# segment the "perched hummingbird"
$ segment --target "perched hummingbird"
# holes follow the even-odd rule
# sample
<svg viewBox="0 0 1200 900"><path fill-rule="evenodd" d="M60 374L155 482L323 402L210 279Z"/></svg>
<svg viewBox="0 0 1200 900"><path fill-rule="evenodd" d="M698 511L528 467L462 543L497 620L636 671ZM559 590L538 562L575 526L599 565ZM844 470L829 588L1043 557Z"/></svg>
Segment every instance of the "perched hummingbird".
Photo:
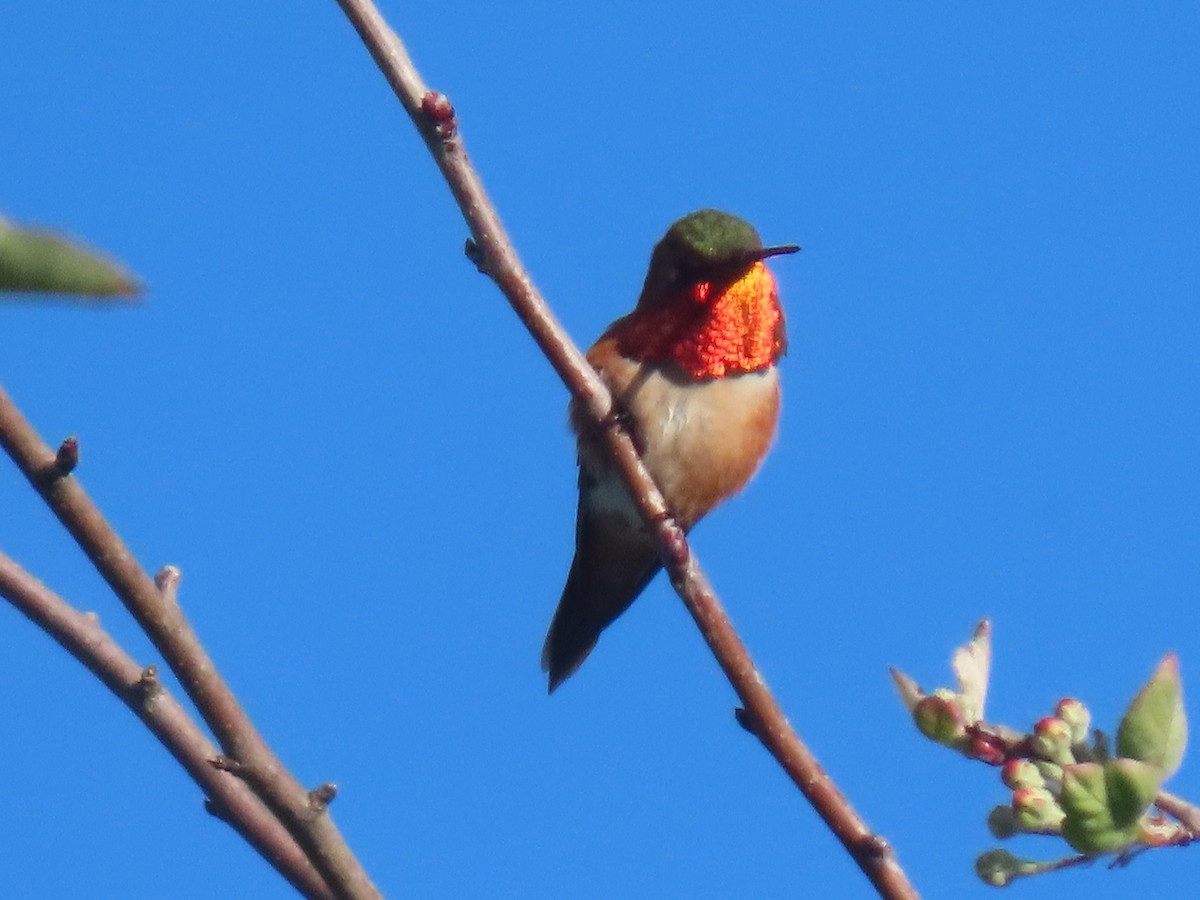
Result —
<svg viewBox="0 0 1200 900"><path fill-rule="evenodd" d="M764 263L765 258L798 251L795 245L764 247L756 230L741 218L706 208L675 221L654 249L635 311L611 324L586 356L613 394L617 412L630 429L645 466L661 490L672 515L687 532L719 502L740 490L755 472L774 438L781 398L776 363L786 350L785 324L773 276ZM630 606L661 567L660 555L620 477L600 445L594 426L571 404L570 419L578 436L579 484L575 557L544 645L541 662L552 692L576 670L594 647L602 631Z"/></svg>

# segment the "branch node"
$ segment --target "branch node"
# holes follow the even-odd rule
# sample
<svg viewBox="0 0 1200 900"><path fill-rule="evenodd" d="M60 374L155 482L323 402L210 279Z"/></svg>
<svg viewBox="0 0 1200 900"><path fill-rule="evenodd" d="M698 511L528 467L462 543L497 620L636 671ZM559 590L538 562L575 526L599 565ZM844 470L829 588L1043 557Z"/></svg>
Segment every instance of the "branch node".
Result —
<svg viewBox="0 0 1200 900"><path fill-rule="evenodd" d="M235 759L223 754L212 757L207 761L215 769L226 772L237 777L243 777L244 773L242 764Z"/></svg>
<svg viewBox="0 0 1200 900"><path fill-rule="evenodd" d="M163 691L163 687L158 679L157 665L150 664L143 669L138 679L131 687L131 692L140 703L145 704Z"/></svg>
<svg viewBox="0 0 1200 900"><path fill-rule="evenodd" d="M468 259L476 268L479 273L490 277L490 272L487 263L487 259L483 250L477 242L472 238L468 237L465 242L464 248L464 252Z"/></svg>
<svg viewBox="0 0 1200 900"><path fill-rule="evenodd" d="M735 707L734 714L737 724L750 734L759 738L758 720L750 711L742 707Z"/></svg>
<svg viewBox="0 0 1200 900"><path fill-rule="evenodd" d="M173 565L166 565L155 574L154 581L163 599L173 603L177 602L178 585L182 577L181 569Z"/></svg>
<svg viewBox="0 0 1200 900"><path fill-rule="evenodd" d="M433 132L444 144L450 141L457 132L458 125L454 108L451 102L447 96L437 91L428 91L421 100L421 111L425 118L427 124L432 128Z"/></svg>
<svg viewBox="0 0 1200 900"><path fill-rule="evenodd" d="M53 478L61 478L70 475L78 465L80 457L78 440L76 436L68 436L60 445L56 453L52 471Z"/></svg>
<svg viewBox="0 0 1200 900"><path fill-rule="evenodd" d="M686 536L676 523L672 523L672 527L666 532L665 543L670 560L677 569L682 569L690 560L690 549ZM660 521L667 522L673 520L669 513L664 513Z"/></svg>
<svg viewBox="0 0 1200 900"><path fill-rule="evenodd" d="M330 782L326 782L310 791L308 795L309 804L312 809L319 812L324 811L336 796L338 790L336 784Z"/></svg>
<svg viewBox="0 0 1200 900"><path fill-rule="evenodd" d="M233 821L230 817L228 810L221 804L211 798L206 797L203 804L204 810L213 817L230 825Z"/></svg>
<svg viewBox="0 0 1200 900"><path fill-rule="evenodd" d="M859 844L859 851L864 858L877 860L892 856L893 852L890 843L879 834L872 833L866 836Z"/></svg>

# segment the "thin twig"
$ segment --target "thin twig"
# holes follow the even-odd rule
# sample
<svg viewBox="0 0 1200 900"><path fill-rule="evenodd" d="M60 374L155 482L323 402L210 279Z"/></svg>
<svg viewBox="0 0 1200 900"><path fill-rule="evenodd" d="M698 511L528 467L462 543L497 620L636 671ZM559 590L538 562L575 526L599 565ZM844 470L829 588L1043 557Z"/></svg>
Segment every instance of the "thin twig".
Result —
<svg viewBox="0 0 1200 900"><path fill-rule="evenodd" d="M214 768L209 761L219 753L188 713L155 679L152 667L142 668L100 626L97 619L77 610L4 554L0 552L0 595L49 635L104 683L148 728L204 792L211 807L304 896L316 900L333 900L334 895L290 834L244 782Z"/></svg>
<svg viewBox="0 0 1200 900"><path fill-rule="evenodd" d="M645 520L658 539L669 576L745 707L754 731L854 858L882 897L911 899L918 896L886 842L867 827L793 730L755 666L690 550L683 532L670 516L665 501L640 461L629 435L620 427L604 429L610 451ZM445 96L428 90L398 37L370 0L337 0L418 129L453 193L472 235L467 254L497 284L582 409L599 424L611 420L612 400L605 386L558 323L522 265L477 174L467 158L452 105Z"/></svg>
<svg viewBox="0 0 1200 900"><path fill-rule="evenodd" d="M224 680L177 603L169 601L143 569L76 480L58 465L58 455L45 444L5 393L0 388L0 445L12 458L154 644L209 727L224 752L240 764L239 774L292 834L337 897L376 900L380 895L340 834L327 811L312 804L307 790L299 784L267 745Z"/></svg>
<svg viewBox="0 0 1200 900"><path fill-rule="evenodd" d="M1200 809L1195 805L1172 793L1160 790L1155 799L1155 805L1162 811L1173 817L1178 821L1195 836L1200 836Z"/></svg>

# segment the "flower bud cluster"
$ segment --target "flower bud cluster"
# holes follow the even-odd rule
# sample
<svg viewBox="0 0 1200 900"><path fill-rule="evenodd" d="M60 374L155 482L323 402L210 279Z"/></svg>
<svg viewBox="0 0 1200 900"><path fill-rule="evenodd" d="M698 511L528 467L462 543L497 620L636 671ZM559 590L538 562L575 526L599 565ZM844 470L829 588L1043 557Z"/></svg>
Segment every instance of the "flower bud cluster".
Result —
<svg viewBox="0 0 1200 900"><path fill-rule="evenodd" d="M1092 758L1093 752L1087 745L1090 714L1085 705L1071 697L1057 703L1054 715L1045 717L1037 722L1028 740L1029 757L1010 757L1001 768L1001 780L1012 793L1009 804L994 808L988 819L989 828L995 837L1003 839L1018 834L1060 834L1066 815L1060 803L1064 767Z"/></svg>

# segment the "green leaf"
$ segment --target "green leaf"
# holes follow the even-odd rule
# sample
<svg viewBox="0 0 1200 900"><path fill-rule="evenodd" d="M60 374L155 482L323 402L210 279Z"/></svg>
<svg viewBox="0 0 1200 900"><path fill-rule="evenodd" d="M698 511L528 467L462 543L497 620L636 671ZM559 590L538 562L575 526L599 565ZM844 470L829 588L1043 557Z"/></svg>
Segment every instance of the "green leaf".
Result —
<svg viewBox="0 0 1200 900"><path fill-rule="evenodd" d="M1117 756L1143 761L1159 768L1162 772L1162 781L1170 777L1178 768L1182 760L1187 740L1187 724L1182 695L1182 687L1177 659L1173 653L1167 655L1146 684L1132 702L1119 726L1116 742Z"/></svg>
<svg viewBox="0 0 1200 900"><path fill-rule="evenodd" d="M1065 814L1061 833L1073 849L1088 856L1116 852L1136 842L1140 829L1140 815L1132 822L1128 821L1129 801L1126 794L1129 785L1121 785L1117 788L1120 825L1114 815L1110 803L1108 776L1105 766L1098 763L1080 763L1064 767L1061 793L1059 802Z"/></svg>
<svg viewBox="0 0 1200 900"><path fill-rule="evenodd" d="M115 262L106 259L65 238L45 232L17 229L0 218L0 291L40 292L105 297L132 296L140 290L139 284L131 274Z"/></svg>
<svg viewBox="0 0 1200 900"><path fill-rule="evenodd" d="M1104 765L1109 810L1115 826L1122 828L1137 822L1142 818L1157 795L1163 780L1163 771L1152 764L1132 759L1119 758L1107 761Z"/></svg>

